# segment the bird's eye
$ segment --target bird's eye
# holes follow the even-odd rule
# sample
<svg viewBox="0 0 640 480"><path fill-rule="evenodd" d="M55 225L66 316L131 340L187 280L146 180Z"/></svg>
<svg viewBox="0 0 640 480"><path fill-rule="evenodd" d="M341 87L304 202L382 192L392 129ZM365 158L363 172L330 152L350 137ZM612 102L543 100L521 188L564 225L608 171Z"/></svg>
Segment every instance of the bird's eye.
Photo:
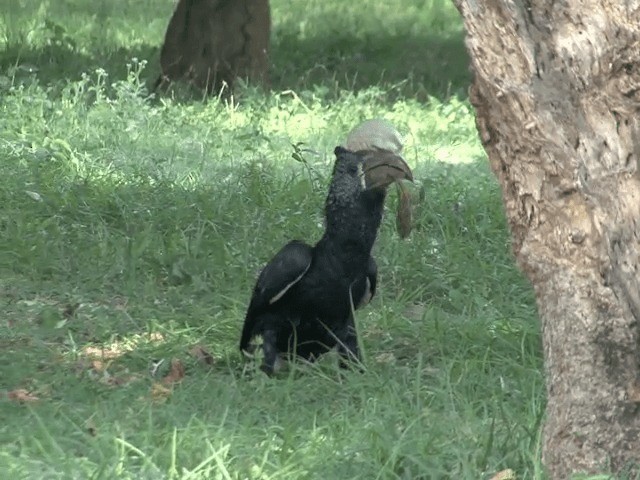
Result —
<svg viewBox="0 0 640 480"><path fill-rule="evenodd" d="M358 165L354 164L351 164L348 166L348 170L349 174L354 175L357 173L358 173Z"/></svg>

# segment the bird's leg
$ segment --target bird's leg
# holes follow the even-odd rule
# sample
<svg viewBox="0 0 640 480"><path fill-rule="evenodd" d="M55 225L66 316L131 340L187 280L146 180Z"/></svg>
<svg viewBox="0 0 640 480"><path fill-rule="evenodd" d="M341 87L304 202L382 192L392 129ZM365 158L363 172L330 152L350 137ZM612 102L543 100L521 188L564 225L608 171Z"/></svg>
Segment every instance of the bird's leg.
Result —
<svg viewBox="0 0 640 480"><path fill-rule="evenodd" d="M271 329L267 329L262 333L263 341L263 345L262 345L264 356L263 363L260 368L269 376L273 375L276 362L278 358L278 351L276 345L277 339L277 335L275 331Z"/></svg>
<svg viewBox="0 0 640 480"><path fill-rule="evenodd" d="M345 329L340 336L337 349L341 357L340 362L340 368L349 368L349 363L354 362L360 362L360 358L357 335L353 314L351 312Z"/></svg>

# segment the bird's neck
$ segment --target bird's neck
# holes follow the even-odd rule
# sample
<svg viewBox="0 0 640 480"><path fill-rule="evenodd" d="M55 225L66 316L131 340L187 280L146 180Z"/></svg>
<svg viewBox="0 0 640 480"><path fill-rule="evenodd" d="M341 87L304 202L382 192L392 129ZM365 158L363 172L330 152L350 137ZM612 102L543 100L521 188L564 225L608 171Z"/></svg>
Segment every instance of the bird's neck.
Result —
<svg viewBox="0 0 640 480"><path fill-rule="evenodd" d="M318 247L322 249L331 249L354 260L359 259L368 260L376 238L381 221L384 201L384 192L369 192L348 208L341 206L337 208L328 204L326 208L326 227L324 235L318 243Z"/></svg>

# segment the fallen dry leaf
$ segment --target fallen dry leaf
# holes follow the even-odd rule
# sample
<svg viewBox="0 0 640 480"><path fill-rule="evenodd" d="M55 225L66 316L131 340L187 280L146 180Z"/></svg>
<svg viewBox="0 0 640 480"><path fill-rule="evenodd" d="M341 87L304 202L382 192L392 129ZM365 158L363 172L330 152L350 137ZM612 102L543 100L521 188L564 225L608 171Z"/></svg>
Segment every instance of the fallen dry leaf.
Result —
<svg viewBox="0 0 640 480"><path fill-rule="evenodd" d="M91 371L91 378L104 385L111 387L118 387L125 386L133 382L142 378L141 375L128 373L129 372L121 372L122 374L115 375L110 373L106 370L100 372L96 371Z"/></svg>
<svg viewBox="0 0 640 480"><path fill-rule="evenodd" d="M126 350L120 348L116 345L113 345L108 348L102 347L89 346L85 347L82 351L83 355L89 358L102 360L107 359L112 359L117 358L124 354Z"/></svg>
<svg viewBox="0 0 640 480"><path fill-rule="evenodd" d="M158 342L162 342L165 340L162 334L155 332L147 335L135 335L130 337L125 340L114 341L113 343L106 345L90 345L83 348L81 354L86 358L99 360L114 359L120 357L129 352L133 351L140 343L145 341L154 343Z"/></svg>
<svg viewBox="0 0 640 480"><path fill-rule="evenodd" d="M383 352L375 356L375 360L379 363L395 363L397 359L396 359L395 355L391 352Z"/></svg>
<svg viewBox="0 0 640 480"><path fill-rule="evenodd" d="M516 478L515 472L511 469L506 469L495 474L490 480L516 480L517 476Z"/></svg>
<svg viewBox="0 0 640 480"><path fill-rule="evenodd" d="M153 401L160 402L165 401L171 394L171 389L158 382L154 382L151 388L151 396Z"/></svg>
<svg viewBox="0 0 640 480"><path fill-rule="evenodd" d="M407 238L412 230L412 212L411 197L409 192L401 182L397 182L399 195L398 206L396 217L396 228L401 238Z"/></svg>
<svg viewBox="0 0 640 480"><path fill-rule="evenodd" d="M208 365L213 365L214 361L213 357L205 348L200 345L196 345L190 349L188 353L193 357L199 362Z"/></svg>
<svg viewBox="0 0 640 480"><path fill-rule="evenodd" d="M13 401L19 403L30 403L38 401L39 399L38 397L32 394L26 389L17 389L12 391L8 392L8 398Z"/></svg>
<svg viewBox="0 0 640 480"><path fill-rule="evenodd" d="M168 374L161 380L164 385L168 385L180 382L184 378L185 374L185 370L184 366L180 360L174 357L171 361L171 368Z"/></svg>
<svg viewBox="0 0 640 480"><path fill-rule="evenodd" d="M165 339L163 335L161 333L157 332L153 332L148 335L148 340L151 342L163 342Z"/></svg>
<svg viewBox="0 0 640 480"><path fill-rule="evenodd" d="M101 373L105 371L108 367L110 362L106 363L100 360L92 360L91 363L91 368L97 372Z"/></svg>

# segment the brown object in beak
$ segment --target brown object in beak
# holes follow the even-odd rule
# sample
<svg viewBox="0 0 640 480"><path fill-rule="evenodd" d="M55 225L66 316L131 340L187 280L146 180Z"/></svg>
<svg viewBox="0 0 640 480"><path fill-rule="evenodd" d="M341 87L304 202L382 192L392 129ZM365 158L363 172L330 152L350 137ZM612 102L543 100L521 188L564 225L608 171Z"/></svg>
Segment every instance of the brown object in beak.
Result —
<svg viewBox="0 0 640 480"><path fill-rule="evenodd" d="M397 183L399 197L398 202L398 207L396 217L396 226L399 236L403 239L407 238L411 232L412 228L412 212L411 197L409 192L401 182Z"/></svg>
<svg viewBox="0 0 640 480"><path fill-rule="evenodd" d="M363 167L363 173L365 181L365 188L368 190L376 188L387 188L391 183L406 179L413 182L413 175L411 169L404 160L400 156L388 151L382 150L371 150L369 151L357 152L365 156Z"/></svg>

